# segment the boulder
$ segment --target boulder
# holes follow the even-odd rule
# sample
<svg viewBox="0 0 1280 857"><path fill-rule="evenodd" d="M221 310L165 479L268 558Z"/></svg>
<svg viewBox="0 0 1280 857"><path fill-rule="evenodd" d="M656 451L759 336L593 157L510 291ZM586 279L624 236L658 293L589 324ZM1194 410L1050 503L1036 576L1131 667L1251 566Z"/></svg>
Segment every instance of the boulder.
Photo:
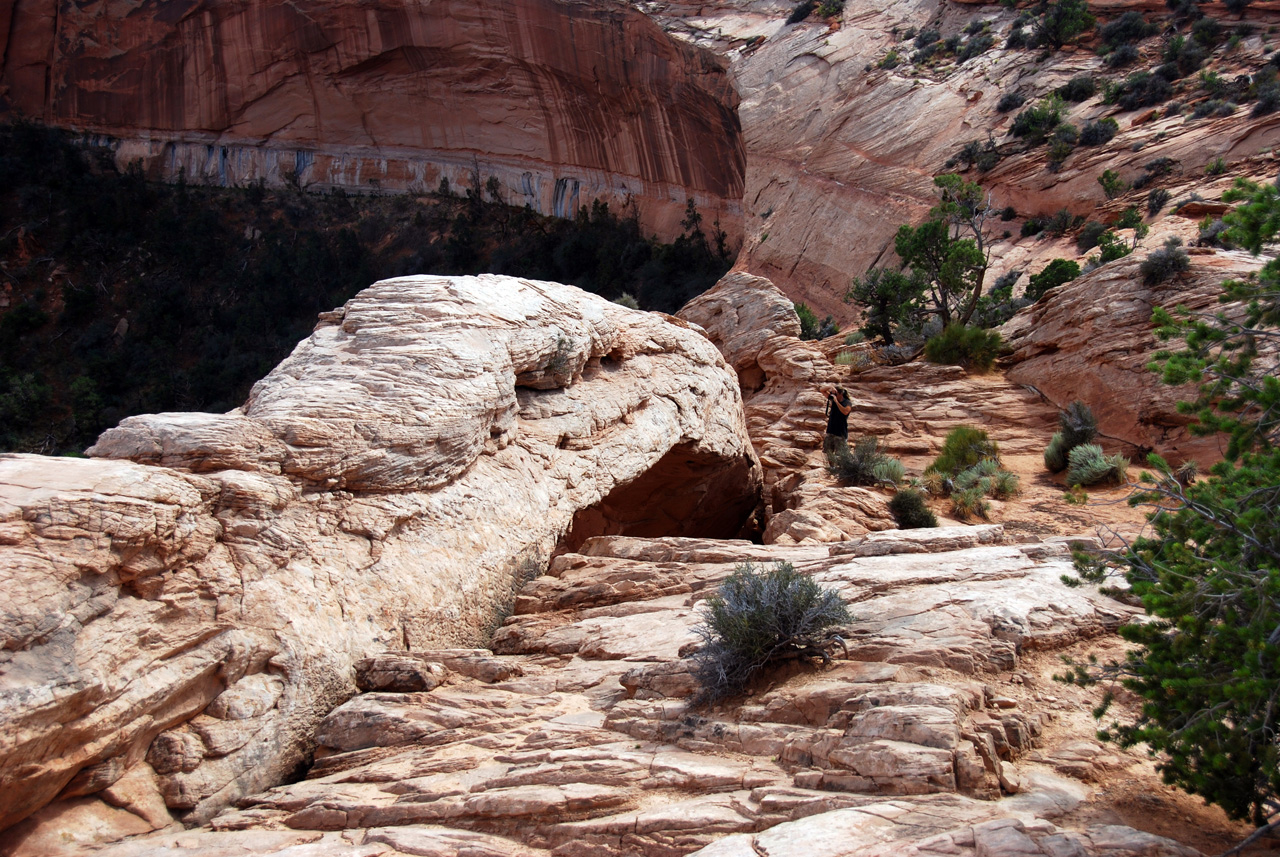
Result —
<svg viewBox="0 0 1280 857"><path fill-rule="evenodd" d="M736 379L706 339L655 314L632 311L570 287L488 276L403 278L376 284L333 313L231 413L138 415L103 434L87 459L0 456L0 575L6 594L0 662L0 774L12 786L0 826L12 825L60 795L94 795L149 759L169 807L189 821L203 821L229 803L284 779L309 752L319 718L356 691L353 666L364 657L406 649L431 652L452 671L500 682L519 674L473 650L436 650L481 643L518 583L541 569L554 548L604 533L727 536L739 532L758 502L760 475L744 426Z"/></svg>

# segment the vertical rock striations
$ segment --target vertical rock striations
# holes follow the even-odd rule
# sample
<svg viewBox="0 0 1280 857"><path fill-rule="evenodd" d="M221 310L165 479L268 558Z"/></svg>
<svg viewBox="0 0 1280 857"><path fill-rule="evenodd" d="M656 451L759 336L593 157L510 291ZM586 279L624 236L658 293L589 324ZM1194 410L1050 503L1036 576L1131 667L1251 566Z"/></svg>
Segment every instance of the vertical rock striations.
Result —
<svg viewBox="0 0 1280 857"><path fill-rule="evenodd" d="M669 237L677 234L687 196L717 216L732 235L739 232L744 159L734 93L722 59L668 37L658 25L624 3L574 0L444 0L425 4L395 0L350 4L269 0L178 0L142 5L111 0L63 5L41 0L17 4L0 16L0 111L120 138L119 162L141 158L154 174L188 176L223 184L295 180L305 186L435 190L442 177L458 188L496 176L505 201L564 216L597 197L617 205L634 198L647 228Z"/></svg>

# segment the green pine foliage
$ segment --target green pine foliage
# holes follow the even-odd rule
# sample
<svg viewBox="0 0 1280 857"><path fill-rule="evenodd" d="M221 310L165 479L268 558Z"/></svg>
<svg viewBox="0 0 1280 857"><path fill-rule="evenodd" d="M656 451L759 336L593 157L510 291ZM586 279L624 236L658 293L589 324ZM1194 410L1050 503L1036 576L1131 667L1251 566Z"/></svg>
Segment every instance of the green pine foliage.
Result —
<svg viewBox="0 0 1280 857"><path fill-rule="evenodd" d="M739 565L706 602L702 621L692 629L705 643L694 655L691 672L700 686L698 702L713 702L742 693L753 678L773 661L812 653L822 632L852 618L839 592L824 589L788 562L780 562L768 570L749 563Z"/></svg>
<svg viewBox="0 0 1280 857"><path fill-rule="evenodd" d="M1159 352L1151 365L1168 384L1197 384L1199 397L1181 408L1197 418L1192 431L1203 435L1222 433L1227 438L1226 457L1198 481L1153 455L1132 502L1150 508L1148 533L1120 552L1077 563L1086 578L1102 580L1111 569L1123 573L1153 619L1123 627L1120 632L1137 646L1123 662L1093 669L1077 664L1070 679L1085 683L1114 678L1145 699L1140 715L1111 722L1104 735L1126 746L1146 744L1156 756L1164 779L1223 807L1230 816L1264 826L1280 817L1280 569L1280 385L1274 361L1260 359L1260 344L1280 341L1280 262L1272 258L1250 280L1225 282L1222 300L1238 308L1215 315L1155 311L1158 337L1183 343L1178 349ZM1280 189L1240 180L1224 200L1241 204L1225 217L1232 239L1256 254L1280 232Z"/></svg>
<svg viewBox="0 0 1280 857"><path fill-rule="evenodd" d="M1073 261L1059 258L1053 260L1042 270L1038 273L1030 276L1028 286L1025 292L1025 297L1033 301L1037 301L1048 291L1074 279L1080 275L1081 271L1079 264Z"/></svg>

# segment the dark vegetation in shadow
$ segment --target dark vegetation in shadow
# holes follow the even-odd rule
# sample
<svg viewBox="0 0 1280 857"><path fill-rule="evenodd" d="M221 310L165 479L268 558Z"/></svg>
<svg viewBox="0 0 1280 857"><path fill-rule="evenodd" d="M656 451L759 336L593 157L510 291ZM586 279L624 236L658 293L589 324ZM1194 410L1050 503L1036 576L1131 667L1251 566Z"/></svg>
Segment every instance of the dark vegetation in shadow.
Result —
<svg viewBox="0 0 1280 857"><path fill-rule="evenodd" d="M642 308L672 312L717 281L733 262L718 225L707 232L691 202L684 221L685 233L670 245L643 236L634 206L619 213L598 202L568 221L503 204L497 182L474 176L472 186L454 194L444 182L436 193L394 196L309 193L302 188L223 188L148 182L137 168L118 172L107 152L84 147L69 133L27 123L0 126L0 450L74 455L126 415L176 410L227 411L243 403L250 388L312 331L317 312L333 309L379 278L422 273L444 274L501 273L573 284L612 299L631 294Z"/></svg>

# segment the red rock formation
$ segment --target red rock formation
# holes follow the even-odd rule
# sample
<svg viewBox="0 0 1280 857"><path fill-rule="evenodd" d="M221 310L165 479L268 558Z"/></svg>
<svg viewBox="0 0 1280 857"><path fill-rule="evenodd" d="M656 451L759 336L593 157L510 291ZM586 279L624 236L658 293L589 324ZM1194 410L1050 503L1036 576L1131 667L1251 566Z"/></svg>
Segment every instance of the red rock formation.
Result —
<svg viewBox="0 0 1280 857"><path fill-rule="evenodd" d="M443 176L456 187L469 186L473 171L498 178L503 199L548 213L569 214L596 197L618 204L634 197L648 228L675 235L688 196L732 233L739 229L744 157L736 112L737 100L721 59L668 37L654 22L622 3L557 0L325 3L314 0L174 0L145 5L111 0L62 5L38 0L6 5L0 16L0 112L118 137L121 162L141 158L155 174L173 176L179 171L224 184L295 177L305 185L435 189Z"/></svg>

